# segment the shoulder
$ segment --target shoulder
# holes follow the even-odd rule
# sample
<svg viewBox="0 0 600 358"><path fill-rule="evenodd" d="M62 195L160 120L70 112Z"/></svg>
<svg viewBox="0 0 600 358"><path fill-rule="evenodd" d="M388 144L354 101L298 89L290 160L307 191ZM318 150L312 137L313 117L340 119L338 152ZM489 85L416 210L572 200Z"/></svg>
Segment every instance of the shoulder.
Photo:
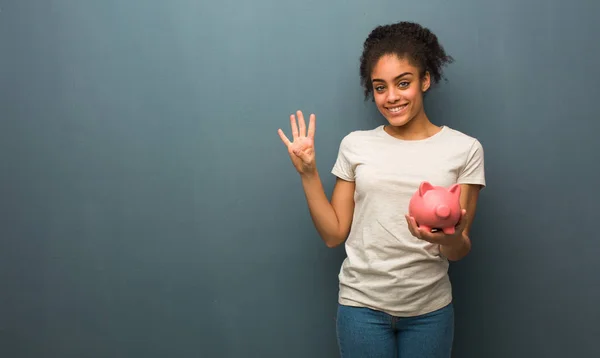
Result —
<svg viewBox="0 0 600 358"><path fill-rule="evenodd" d="M380 137L381 135L382 126L370 129L359 130L355 130L347 134L342 138L341 143L341 147L358 146L369 142Z"/></svg>
<svg viewBox="0 0 600 358"><path fill-rule="evenodd" d="M446 126L445 135L443 136L445 145L446 144L451 148L453 148L462 151L470 152L477 151L483 151L483 147L481 143L478 139L471 135L465 133L459 130Z"/></svg>
<svg viewBox="0 0 600 358"><path fill-rule="evenodd" d="M473 136L459 130L446 126L446 135L445 137L453 141L458 143L462 143L467 145L471 145L475 143L479 143L479 140Z"/></svg>
<svg viewBox="0 0 600 358"><path fill-rule="evenodd" d="M486 186L484 163L484 155L483 146L477 138L457 130L448 128L447 138L450 140L452 145L447 146L457 158L462 158L459 173L458 183L465 184L475 184L483 186Z"/></svg>
<svg viewBox="0 0 600 358"><path fill-rule="evenodd" d="M355 168L364 158L365 152L369 151L369 146L373 143L372 139L377 137L377 128L366 130L355 130L345 135L341 140L339 147L338 156L333 168L332 173L342 179L348 181L355 181Z"/></svg>

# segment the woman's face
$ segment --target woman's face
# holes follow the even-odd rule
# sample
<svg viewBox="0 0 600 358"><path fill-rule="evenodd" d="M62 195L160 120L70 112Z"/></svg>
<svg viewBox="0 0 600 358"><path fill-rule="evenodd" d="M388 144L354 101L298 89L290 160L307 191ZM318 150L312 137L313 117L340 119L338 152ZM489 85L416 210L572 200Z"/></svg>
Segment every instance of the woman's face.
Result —
<svg viewBox="0 0 600 358"><path fill-rule="evenodd" d="M423 103L423 93L429 88L430 82L430 78L427 73L422 79L420 77L418 68L412 65L405 59L398 58L396 55L383 55L375 65L371 75L374 100L379 110L392 126L403 126L410 122L414 118L424 114Z"/></svg>

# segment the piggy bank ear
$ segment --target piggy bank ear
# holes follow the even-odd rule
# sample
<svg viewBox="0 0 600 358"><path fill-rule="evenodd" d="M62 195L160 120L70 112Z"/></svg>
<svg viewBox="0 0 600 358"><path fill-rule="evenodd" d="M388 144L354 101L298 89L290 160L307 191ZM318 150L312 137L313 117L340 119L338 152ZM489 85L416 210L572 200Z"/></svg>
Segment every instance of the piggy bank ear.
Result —
<svg viewBox="0 0 600 358"><path fill-rule="evenodd" d="M419 195L422 196L428 191L434 189L433 185L426 181L425 181L421 183L419 189Z"/></svg>
<svg viewBox="0 0 600 358"><path fill-rule="evenodd" d="M454 184L449 188L449 192L453 194L460 195L461 189L460 184Z"/></svg>

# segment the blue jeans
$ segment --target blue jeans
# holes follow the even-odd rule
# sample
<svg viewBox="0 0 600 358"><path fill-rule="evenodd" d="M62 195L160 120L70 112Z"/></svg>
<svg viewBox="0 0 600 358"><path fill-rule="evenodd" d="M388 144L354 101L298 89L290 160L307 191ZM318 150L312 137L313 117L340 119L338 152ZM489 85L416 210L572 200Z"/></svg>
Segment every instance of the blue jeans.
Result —
<svg viewBox="0 0 600 358"><path fill-rule="evenodd" d="M428 314L412 317L395 317L383 312L365 308L338 305L337 320L337 335L341 358L450 358L454 335L454 311L452 303L442 308Z"/></svg>

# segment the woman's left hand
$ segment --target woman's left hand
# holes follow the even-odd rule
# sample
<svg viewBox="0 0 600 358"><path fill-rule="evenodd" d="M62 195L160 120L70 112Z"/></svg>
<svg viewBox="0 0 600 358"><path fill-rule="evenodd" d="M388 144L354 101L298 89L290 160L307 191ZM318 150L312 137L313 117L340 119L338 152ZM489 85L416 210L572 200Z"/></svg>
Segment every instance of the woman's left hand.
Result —
<svg viewBox="0 0 600 358"><path fill-rule="evenodd" d="M418 226L415 219L409 215L405 215L409 229L412 235L417 238L431 243L446 246L451 246L460 244L463 239L463 233L466 226L466 210L462 208L461 217L455 228L455 232L452 234L446 234L441 230L434 232L430 232Z"/></svg>

